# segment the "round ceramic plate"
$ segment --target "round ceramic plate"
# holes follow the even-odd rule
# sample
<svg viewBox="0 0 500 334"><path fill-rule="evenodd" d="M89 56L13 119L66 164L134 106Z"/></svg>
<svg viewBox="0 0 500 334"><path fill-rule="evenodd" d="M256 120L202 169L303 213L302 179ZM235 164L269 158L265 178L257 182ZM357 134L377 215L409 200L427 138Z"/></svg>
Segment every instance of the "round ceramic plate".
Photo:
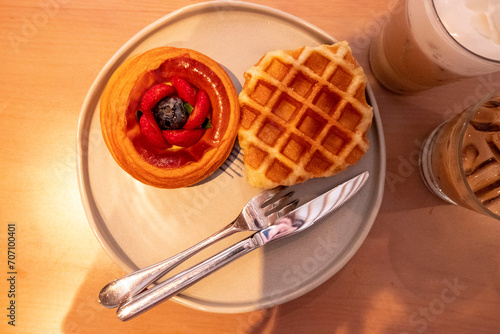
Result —
<svg viewBox="0 0 500 334"><path fill-rule="evenodd" d="M335 43L332 37L311 25L291 15L265 7L248 3L223 1L198 4L183 8L155 22L140 32L122 47L101 71L90 90L83 106L78 131L78 174L83 204L91 227L104 248L114 261L127 271L136 270L178 253L215 232L233 220L247 201L260 191L247 185L241 159L241 153L236 145L230 157L219 170L201 184L186 188L171 190L147 186L133 179L116 164L103 142L99 121L99 98L112 72L128 57L155 47L168 45L193 49L204 53L218 62L228 71L239 93L243 82L243 72L251 67L268 51ZM365 170L370 171L370 179L363 189L349 202L330 216L301 234L270 244L249 254L225 267L186 290L173 299L183 304L201 310L224 313L244 312L273 306L296 298L320 285L340 270L359 248L369 231L378 211L382 197L385 172L385 150L381 123L373 92L369 87L366 93L374 110L373 125L369 132L370 150L356 165L333 177L308 181L295 187L303 202ZM230 237L192 257L173 272L184 269L242 239L251 233L241 233Z"/></svg>

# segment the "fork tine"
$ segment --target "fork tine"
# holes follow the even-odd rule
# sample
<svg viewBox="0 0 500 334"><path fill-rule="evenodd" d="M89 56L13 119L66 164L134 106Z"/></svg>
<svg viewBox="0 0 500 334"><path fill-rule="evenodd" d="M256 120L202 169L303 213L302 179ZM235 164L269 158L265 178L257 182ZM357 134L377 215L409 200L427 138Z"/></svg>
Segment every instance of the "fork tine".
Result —
<svg viewBox="0 0 500 334"><path fill-rule="evenodd" d="M283 190L287 187L284 186L278 186L278 187L271 189L266 190L262 192L255 196L252 200L254 204L258 204L261 208L271 202L275 200L276 195L277 195Z"/></svg>
<svg viewBox="0 0 500 334"><path fill-rule="evenodd" d="M289 213L294 210L297 207L299 200L297 199L287 204L279 210L272 213L267 217L271 225L278 219Z"/></svg>
<svg viewBox="0 0 500 334"><path fill-rule="evenodd" d="M270 199L261 205L261 209L265 209L265 213L266 215L275 211L279 210L281 206L293 196L295 192L291 191L283 195L278 194L274 196Z"/></svg>

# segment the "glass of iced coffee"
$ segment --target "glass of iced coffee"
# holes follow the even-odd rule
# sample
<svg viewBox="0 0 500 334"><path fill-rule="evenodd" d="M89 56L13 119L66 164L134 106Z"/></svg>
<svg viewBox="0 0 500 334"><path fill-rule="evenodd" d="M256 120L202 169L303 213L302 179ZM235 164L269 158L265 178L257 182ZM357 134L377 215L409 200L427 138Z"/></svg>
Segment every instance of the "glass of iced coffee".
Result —
<svg viewBox="0 0 500 334"><path fill-rule="evenodd" d="M373 73L381 84L392 91L401 94L410 94L470 77L492 73L500 71L500 0L400 0L395 7L385 25L371 43L370 52L370 62Z"/></svg>
<svg viewBox="0 0 500 334"><path fill-rule="evenodd" d="M488 95L453 118L437 127L426 139L421 149L420 165L423 179L430 190L445 201L472 209L491 216L500 219L500 90Z"/></svg>

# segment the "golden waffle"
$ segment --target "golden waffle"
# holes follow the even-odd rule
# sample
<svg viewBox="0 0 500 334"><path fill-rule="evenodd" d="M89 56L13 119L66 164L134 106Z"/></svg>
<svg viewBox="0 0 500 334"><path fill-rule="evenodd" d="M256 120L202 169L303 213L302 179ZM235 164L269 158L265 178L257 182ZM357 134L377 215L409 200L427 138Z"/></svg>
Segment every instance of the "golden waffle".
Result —
<svg viewBox="0 0 500 334"><path fill-rule="evenodd" d="M369 145L366 134L371 125L374 110L367 104L365 95L366 77L362 69L354 58L346 41L330 45L323 45L316 47L303 47L297 50L269 52L244 74L245 83L239 98L241 113L241 122L238 135L240 145L243 151L245 166L249 183L255 187L270 188L280 185L290 185L302 182L310 178L330 176L343 170L349 165L355 164L366 152Z"/></svg>

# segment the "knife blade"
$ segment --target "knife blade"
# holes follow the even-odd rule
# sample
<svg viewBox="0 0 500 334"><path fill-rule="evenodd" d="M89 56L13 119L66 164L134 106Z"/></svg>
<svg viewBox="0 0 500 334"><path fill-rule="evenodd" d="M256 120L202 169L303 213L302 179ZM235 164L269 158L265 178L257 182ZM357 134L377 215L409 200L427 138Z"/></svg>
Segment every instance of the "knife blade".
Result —
<svg viewBox="0 0 500 334"><path fill-rule="evenodd" d="M271 226L255 233L252 237L256 243L262 246L272 241L301 232L340 207L359 191L366 182L369 176L369 172L364 172L312 200L279 219Z"/></svg>
<svg viewBox="0 0 500 334"><path fill-rule="evenodd" d="M302 232L340 207L356 194L363 186L369 177L369 172L364 172L315 198L277 220L274 225L262 230L224 250L208 259L174 276L144 292L133 297L119 307L117 311L117 317L123 321L129 320L143 313L164 301L176 295L182 291L218 269L248 253L269 243Z"/></svg>

